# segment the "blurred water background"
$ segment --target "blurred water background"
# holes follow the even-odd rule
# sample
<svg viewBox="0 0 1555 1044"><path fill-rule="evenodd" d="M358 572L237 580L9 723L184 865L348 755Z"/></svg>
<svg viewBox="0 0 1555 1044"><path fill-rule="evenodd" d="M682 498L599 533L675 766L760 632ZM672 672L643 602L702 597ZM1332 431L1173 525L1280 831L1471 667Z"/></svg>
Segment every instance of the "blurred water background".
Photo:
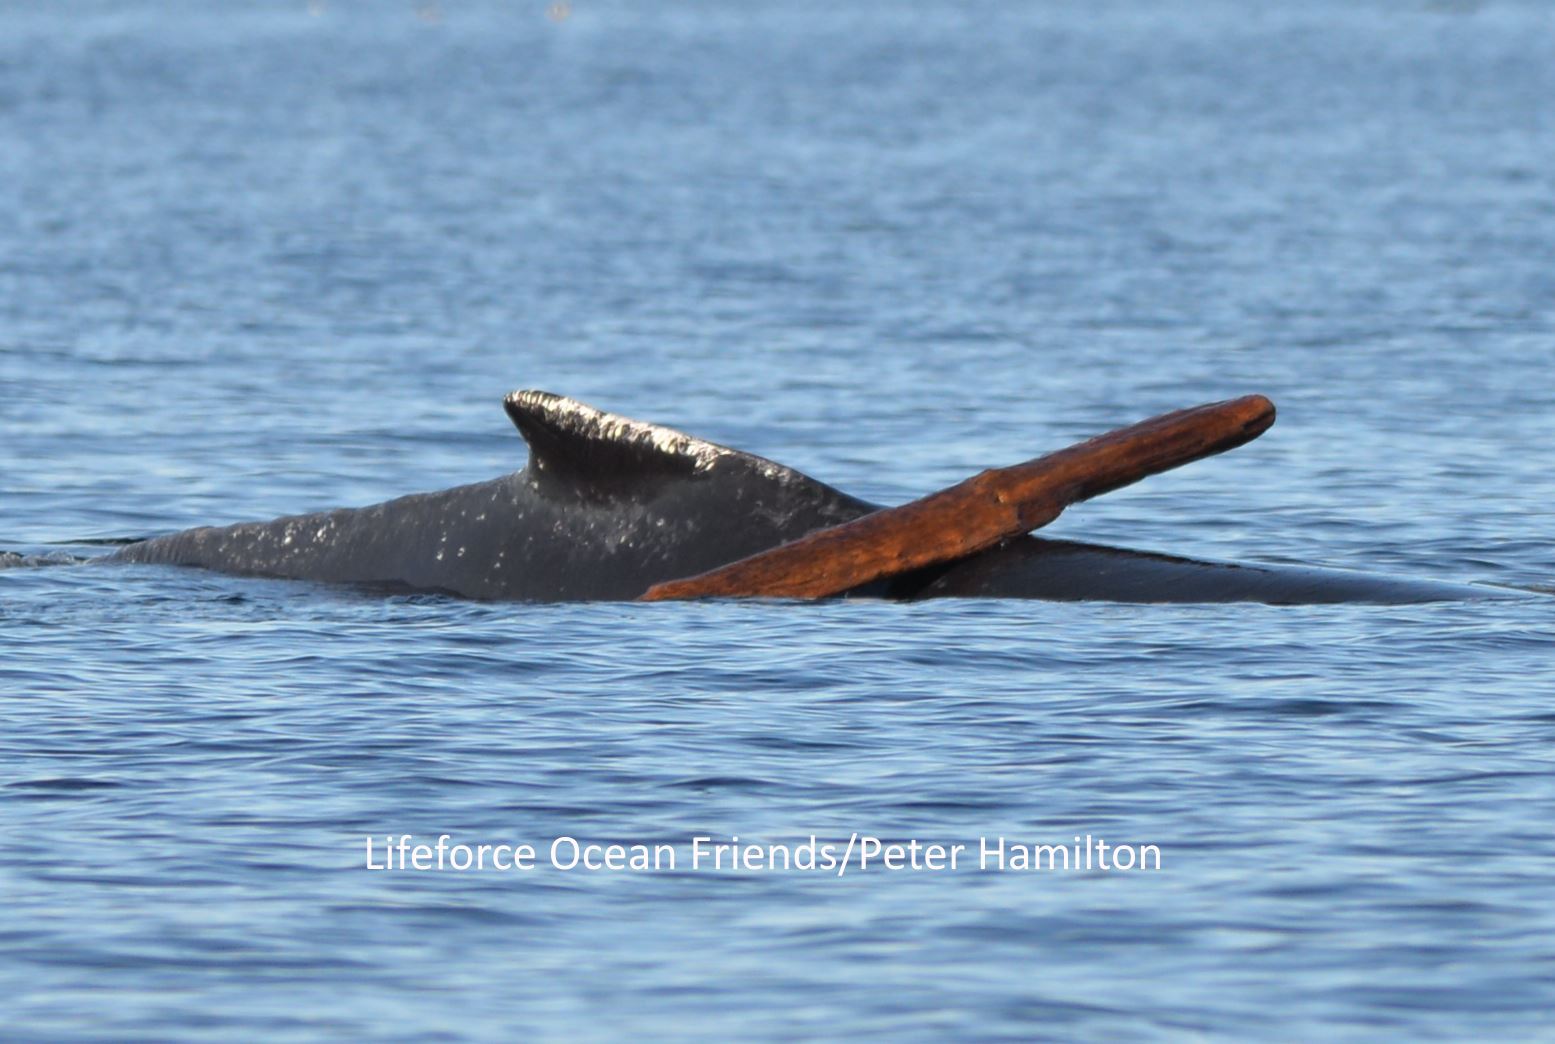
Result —
<svg viewBox="0 0 1555 1044"><path fill-rule="evenodd" d="M763 454L887 504L1166 409L1257 390L1276 399L1281 422L1254 445L1070 511L1051 532L1154 550L1528 585L1555 582L1555 105L1555 10L1542 3L782 3L466 0L427 3L78 0L0 4L0 548L28 554L92 551L52 545L357 504L491 477L522 465L525 449L498 406L507 390L537 386ZM1552 602L1298 608L977 602L527 606L400 598L167 569L67 567L0 570L0 1007L11 1039L784 1037L1551 1036L1554 1006ZM1162 846L1161 873L386 873L363 870L364 836L407 833L485 841L841 838L854 832L975 844L984 835L1060 844L1079 833Z"/></svg>

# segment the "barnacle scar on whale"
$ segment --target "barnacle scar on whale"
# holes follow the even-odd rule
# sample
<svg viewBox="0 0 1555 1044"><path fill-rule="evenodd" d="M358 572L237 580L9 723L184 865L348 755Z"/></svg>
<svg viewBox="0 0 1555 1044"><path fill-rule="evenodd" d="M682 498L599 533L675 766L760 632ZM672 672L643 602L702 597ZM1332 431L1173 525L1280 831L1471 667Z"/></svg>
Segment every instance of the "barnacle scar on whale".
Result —
<svg viewBox="0 0 1555 1044"><path fill-rule="evenodd" d="M883 509L775 462L658 425L629 419L545 391L517 391L505 398L506 411L530 447L526 468L488 481L356 508L178 532L124 546L109 560L193 566L239 574L438 592L474 599L552 601L751 595L794 597L857 595L896 598L987 597L1146 602L1405 602L1509 596L1500 589L1322 569L1224 563L1027 535L1074 502L1249 441L1273 423L1273 405L1258 395L1164 415L1011 468L988 472L902 507Z"/></svg>

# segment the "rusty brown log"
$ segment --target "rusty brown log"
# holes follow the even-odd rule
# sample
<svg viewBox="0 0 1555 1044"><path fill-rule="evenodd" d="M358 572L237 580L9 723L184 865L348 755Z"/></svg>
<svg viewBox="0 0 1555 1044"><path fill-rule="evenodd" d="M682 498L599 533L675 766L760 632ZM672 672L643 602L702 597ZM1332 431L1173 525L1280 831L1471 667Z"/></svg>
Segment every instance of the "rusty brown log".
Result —
<svg viewBox="0 0 1555 1044"><path fill-rule="evenodd" d="M969 555L1052 522L1069 505L1121 488L1144 478L1241 445L1257 437L1273 423L1276 409L1265 396L1252 395L1161 415L1015 466L985 471L965 481L899 507L883 509L850 522L825 529L699 575L654 585L640 599L650 601L716 597L822 598L871 582Z"/></svg>

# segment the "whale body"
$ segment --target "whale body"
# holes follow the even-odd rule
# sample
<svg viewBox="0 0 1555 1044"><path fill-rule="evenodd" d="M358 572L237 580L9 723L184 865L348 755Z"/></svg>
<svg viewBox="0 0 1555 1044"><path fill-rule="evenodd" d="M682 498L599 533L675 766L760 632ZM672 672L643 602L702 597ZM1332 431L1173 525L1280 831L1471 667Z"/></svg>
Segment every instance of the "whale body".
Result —
<svg viewBox="0 0 1555 1044"><path fill-rule="evenodd" d="M362 507L179 532L126 545L111 560L199 567L237 574L432 592L483 600L563 601L635 599L656 583L691 576L878 510L872 505L781 464L663 427L607 413L568 398L540 391L520 391L507 396L504 407L530 447L525 469L488 481ZM1509 590L1324 569L1213 562L1071 541L1024 536L965 558L856 589L850 595L898 598L982 597L1141 602L1400 603L1510 596Z"/></svg>

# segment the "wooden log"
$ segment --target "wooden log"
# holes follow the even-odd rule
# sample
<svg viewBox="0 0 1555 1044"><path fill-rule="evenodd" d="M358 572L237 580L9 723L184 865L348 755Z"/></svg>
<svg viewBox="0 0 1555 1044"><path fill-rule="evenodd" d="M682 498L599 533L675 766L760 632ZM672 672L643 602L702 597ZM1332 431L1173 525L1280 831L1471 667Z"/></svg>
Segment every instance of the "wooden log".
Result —
<svg viewBox="0 0 1555 1044"><path fill-rule="evenodd" d="M883 509L850 522L820 530L790 542L696 576L653 585L640 599L648 601L717 597L822 598L871 582L969 555L1050 523L1070 504L1101 495L1157 473L1245 444L1265 431L1275 420L1275 407L1265 396L1252 395L1165 414L1012 467L985 471L961 483L899 507Z"/></svg>

